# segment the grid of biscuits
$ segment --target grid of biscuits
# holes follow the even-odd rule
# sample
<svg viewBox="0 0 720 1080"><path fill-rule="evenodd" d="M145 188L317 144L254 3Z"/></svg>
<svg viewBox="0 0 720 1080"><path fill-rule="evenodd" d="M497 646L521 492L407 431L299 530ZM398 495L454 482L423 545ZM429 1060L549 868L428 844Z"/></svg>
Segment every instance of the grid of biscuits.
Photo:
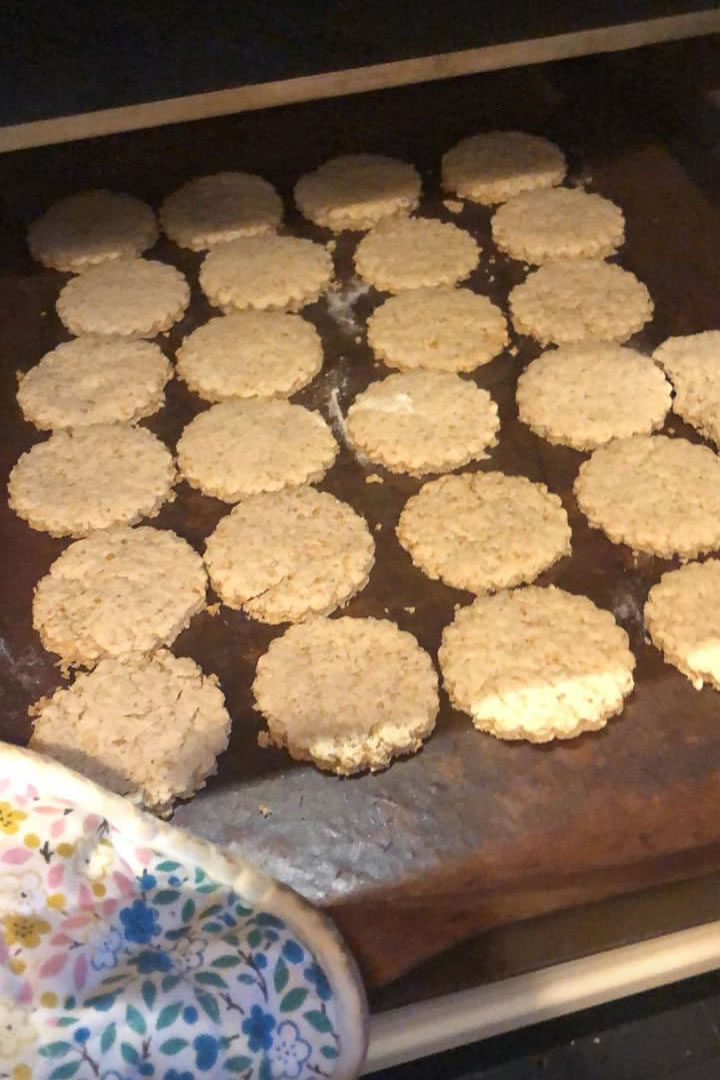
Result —
<svg viewBox="0 0 720 1080"><path fill-rule="evenodd" d="M361 642L356 662L333 635L308 628L308 638L330 644L312 654L312 670L303 669L305 694L311 695L314 676L323 704L322 725L342 747L330 765L320 756L314 763L338 773L361 772L409 751L407 737L393 744L390 719L400 708L410 719L423 716L423 738L430 736L438 710L436 685L427 665L431 662L443 676L443 656L454 643L453 668L473 666L472 638L449 633L458 604L461 612L480 597L491 603L492 594L465 592L426 574L411 560L412 544L403 546L394 531L405 507L439 473L403 464L422 447L440 446L438 472L522 477L535 486L537 526L527 508L489 502L484 512L478 486L467 485L467 501L418 525L432 564L433 530L444 556L473 565L473 543L484 561L491 545L493 562L502 564L504 550L510 552L520 608L523 589L537 585L522 615L542 628L504 650L501 618L493 650L485 645L479 699L464 703L444 681L451 698L474 717L494 712L515 718L512 723L476 725L501 737L534 739L527 715L541 697L545 717L556 707L573 711L572 722L543 723L541 742L598 728L623 708L623 698L632 691L633 635L643 635L641 618L625 624L630 636L611 615L595 619L598 607L568 604L569 619L577 618L576 634L569 634L564 615L555 641L551 614L563 607L554 587L573 586L572 563L586 555L563 542L546 560L538 559L536 539L546 513L562 517L569 532L588 531L572 489L576 473L589 454L562 449L565 479L560 486L547 485L542 466L543 446L563 439L548 438L519 419L515 393L524 358L551 354L542 344L604 340L649 354L641 328L652 316L652 302L645 288L623 265L623 254L591 259L582 251L536 269L497 250L492 241L493 209L472 201L459 201L447 190L427 184L417 208L410 207L379 224L379 237L391 236L397 221L407 260L418 260L405 279L424 293L479 295L493 306L493 320L508 324L508 333L495 332L496 355L488 356L488 306L475 312L472 304L435 304L432 319L423 320L423 304L412 317L396 320L391 310L383 324L392 341L392 363L368 342L368 320L394 300L358 275L364 264L356 251L375 232L337 231L310 223L288 205L276 231L233 240L206 253L180 248L165 237L135 262L140 276L133 278L133 259L123 255L123 304L148 307L147 289L139 287L147 260L174 267L187 282L191 302L156 317L165 328L152 339L172 362L189 336L214 319L237 318L236 311L257 311L254 334L264 335L262 314L267 312L267 354L277 367L272 341L284 334L288 366L297 362L286 346L294 325L280 326L278 312L314 328L322 343L323 363L318 373L286 400L280 392L266 398L262 379L255 399L244 381L243 405L211 405L176 377L166 385L164 403L140 423L174 454L180 442L178 480L166 499L142 500L131 514L123 477L142 475L142 457L108 477L105 464L92 485L92 461L85 462L81 497L102 502L108 526L129 529L150 514L153 528L174 534L178 542L203 557L207 543L234 508L252 518L253 528L235 530L235 551L224 556L229 572L261 582L260 591L229 607L208 586L207 603L199 612L196 598L187 602L188 618L173 621L163 609L162 576L165 572L174 604L182 608L172 557L154 570L154 612L163 629L143 635L159 650L169 648L196 661L194 693L200 697L197 679L224 686L222 666L232 663L243 672L243 687L226 702L230 718L253 724L251 708L263 713L262 686L255 697L255 668L275 640L287 633L287 625L262 618L264 592L287 591L302 619L333 621L340 613L368 621L366 653ZM112 619L115 607L131 625L133 605L146 617L147 572L134 574L131 566L119 574L95 569L92 585L98 596L73 606L86 611L86 620ZM312 485L339 504L324 511L357 521L345 534L308 524L315 512L311 504L303 529L318 548L306 551L296 542L294 514L302 502L273 495ZM131 708L118 706L106 673L98 683L95 711L86 713L87 728L122 722L135 739L138 726L146 725L141 693ZM381 450L354 437L345 420L351 408L369 415L381 444L392 444L394 466L385 467ZM352 709L353 721L349 724L347 685L352 677L358 699L363 694L363 664L367 665L366 682L374 694L387 694L387 702L373 700L373 709ZM45 708L72 707L73 677L68 667L53 699L38 702L33 711L41 719ZM367 664L376 619L385 620L397 635ZM129 633L126 651L115 633L114 659L132 665L138 663L137 634ZM30 522L43 523L42 514L17 496L17 469L10 484L12 505ZM619 397L611 385L605 399L597 378L588 384L603 418ZM146 796L128 764L128 776L112 775L118 791ZM300 759L312 758L305 741L294 747L291 725L284 728L281 746ZM218 361L219 379L235 366L242 373L243 349L234 356L225 351ZM641 419L633 438L651 438L663 419L655 415L645 428ZM341 598L335 611L324 602L323 573L338 583L326 591ZM574 376L566 407L576 411L578 400L588 401ZM88 680L93 678L93 664L83 659L83 708L87 710ZM197 459L213 478L212 495L195 476ZM623 688L608 709L603 676ZM284 546L276 502L287 515L287 532L295 541ZM73 475L58 469L70 501L77 493ZM363 759L362 746L380 740L383 754ZM424 674L414 683L399 675L415 662ZM374 247L372 281L378 281L383 244ZM694 553L693 544L675 545L671 536L662 550ZM273 684L273 710L283 694L281 669ZM604 516L595 499L591 524L602 529ZM188 796L190 777L178 778L176 796ZM413 221L430 221L445 228L413 231ZM427 371L428 392L413 391L422 370ZM31 472L33 448L21 460L20 474ZM273 543L266 543L261 514L267 512ZM83 625L75 632L96 637L103 627ZM293 669L287 668L287 699L295 693ZM93 332L101 332L103 312L94 312ZM343 581L343 565L364 565ZM392 698L393 683L402 683L402 703ZM572 663L565 664L562 651L572 639ZM445 630L441 641L434 628L442 611ZM64 535L96 536L90 529L67 530ZM192 432L193 466L183 453ZM56 274L59 294L67 289L68 278ZM111 331L118 333L116 313L108 311ZM205 783L206 775L191 777L193 790ZM115 497L122 503L124 516L112 513ZM69 279L77 295L83 274ZM478 341L476 365L472 363L473 335ZM59 323L57 346L68 336ZM153 646L140 654L152 664ZM407 296L401 279L394 295ZM449 706L441 699L438 723ZM86 769L92 775L93 759L85 757ZM544 621L544 589L550 621ZM409 359L402 363L403 336ZM211 266L212 289L204 288ZM362 728L371 714L373 731ZM253 349L253 364L265 349ZM162 753L180 752L163 743ZM621 316L633 304L632 318ZM93 374L90 356L87 371L90 382ZM557 395L557 378L548 384ZM398 248L388 251L397 263ZM418 265L427 259L428 274ZM461 402L468 396L467 417Z"/></svg>

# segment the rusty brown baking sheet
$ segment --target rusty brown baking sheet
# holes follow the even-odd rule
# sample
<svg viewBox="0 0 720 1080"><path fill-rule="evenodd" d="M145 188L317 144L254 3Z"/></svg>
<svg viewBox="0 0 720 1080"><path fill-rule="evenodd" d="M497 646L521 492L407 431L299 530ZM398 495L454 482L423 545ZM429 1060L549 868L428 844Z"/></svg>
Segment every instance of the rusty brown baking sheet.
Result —
<svg viewBox="0 0 720 1080"><path fill-rule="evenodd" d="M346 934L371 986L385 984L435 954L486 929L720 868L720 696L708 688L698 694L645 640L641 610L649 588L670 564L613 545L587 526L572 497L572 483L583 454L546 444L517 421L514 402L516 376L539 350L529 339L516 338L512 349L472 376L497 399L502 423L499 445L482 465L541 480L562 497L573 527L573 553L540 579L583 594L612 611L629 635L637 658L637 686L622 715L601 732L561 745L506 744L480 734L443 699L437 730L422 752L380 774L341 780L256 746L259 723L250 692L255 662L278 631L227 609L197 616L174 648L219 675L233 718L231 745L206 790L176 812L176 822L221 842L237 844L244 855L330 910ZM620 65L559 66L409 89L10 155L0 162L0 189L9 226L0 251L0 451L3 480L19 454L41 437L21 417L15 401L15 371L27 369L65 336L53 306L65 276L33 265L25 251L21 227L49 201L69 191L104 184L157 200L190 176L230 167L261 171L288 197L295 177L330 155L352 149L391 152L415 161L422 168L427 195L420 210L470 229L485 250L469 284L506 308L508 290L523 277L523 267L492 252L488 211L468 205L458 217L444 207L437 183L439 155L460 136L487 126L519 126L555 137L569 154L572 176L620 203L627 215L627 242L620 261L647 283L656 303L656 319L632 343L647 352L667 336L720 327L720 202L695 182L673 155L669 128L680 110L676 94L665 95L669 74L688 68L681 52L670 51L661 62L641 56ZM366 471L345 446L321 487L352 503L373 527L379 555L368 586L348 607L348 614L391 617L435 656L442 628L471 596L423 578L397 543L393 529L405 500L421 482L383 472L383 484L366 484ZM20 522L3 501L0 507L0 737L23 742L29 734L26 706L60 682L59 672L31 627L32 587L66 545ZM387 372L374 364L363 335L364 320L382 297L370 289L349 303L355 234L339 237L335 260L345 302L331 310L324 299L303 312L322 333L327 360L321 376L293 399L333 418L333 399L345 410L357 392ZM180 484L176 501L163 509L155 524L174 529L199 549L227 507ZM193 302L184 320L159 341L170 357L184 336L213 313L196 287L200 257L161 241L152 254L183 269L193 285ZM171 446L203 404L174 380L165 409L146 424ZM288 212L289 231L324 241L330 236ZM698 439L671 414L667 429Z"/></svg>

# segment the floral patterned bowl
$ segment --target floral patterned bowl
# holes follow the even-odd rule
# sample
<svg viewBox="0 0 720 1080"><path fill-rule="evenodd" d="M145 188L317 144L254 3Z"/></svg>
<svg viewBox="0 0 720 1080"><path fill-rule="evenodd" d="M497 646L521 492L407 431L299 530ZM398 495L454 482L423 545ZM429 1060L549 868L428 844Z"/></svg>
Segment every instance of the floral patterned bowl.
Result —
<svg viewBox="0 0 720 1080"><path fill-rule="evenodd" d="M0 743L0 1076L16 1080L131 1080L147 1076L160 1080L256 1080L355 1077L364 1057L367 1034L366 1000L355 966L331 923L298 896L229 853L147 814L75 773L31 751Z"/></svg>

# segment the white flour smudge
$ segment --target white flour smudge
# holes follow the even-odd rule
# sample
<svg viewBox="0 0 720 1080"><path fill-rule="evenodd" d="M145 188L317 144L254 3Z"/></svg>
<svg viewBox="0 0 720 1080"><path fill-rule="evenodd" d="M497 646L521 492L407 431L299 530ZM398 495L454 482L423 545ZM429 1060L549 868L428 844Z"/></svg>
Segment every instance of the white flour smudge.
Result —
<svg viewBox="0 0 720 1080"><path fill-rule="evenodd" d="M339 400L339 390L337 386L331 389L328 396L328 413L332 427L335 433L341 440L347 444L347 434L345 420Z"/></svg>
<svg viewBox="0 0 720 1080"><path fill-rule="evenodd" d="M30 693L36 693L42 684L42 677L45 673L47 668L46 654L39 654L31 647L27 648L18 658L14 656L8 644L4 639L0 638L0 666L22 686L24 690Z"/></svg>
<svg viewBox="0 0 720 1080"><path fill-rule="evenodd" d="M341 329L349 333L356 334L362 330L362 326L355 317L354 306L358 299L369 291L369 286L356 277L352 277L348 284L338 290L330 290L327 295L327 302L328 312Z"/></svg>
<svg viewBox="0 0 720 1080"><path fill-rule="evenodd" d="M630 592L620 588L614 595L612 608L615 616L618 621L626 625L633 625L642 628L643 624L643 612L634 595Z"/></svg>
<svg viewBox="0 0 720 1080"><path fill-rule="evenodd" d="M327 405L328 414L332 428L339 440L343 442L352 452L357 460L361 465L366 466L370 464L369 460L366 455L356 449L348 439L345 419L339 399L340 393L339 387L336 385L329 390Z"/></svg>

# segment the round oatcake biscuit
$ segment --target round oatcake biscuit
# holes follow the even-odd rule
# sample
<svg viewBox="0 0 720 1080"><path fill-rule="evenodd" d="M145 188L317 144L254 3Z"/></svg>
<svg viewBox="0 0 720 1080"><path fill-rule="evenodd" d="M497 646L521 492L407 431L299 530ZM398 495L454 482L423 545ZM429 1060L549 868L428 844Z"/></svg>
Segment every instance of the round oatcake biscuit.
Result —
<svg viewBox="0 0 720 1080"><path fill-rule="evenodd" d="M28 230L28 243L32 256L44 265L58 270L78 273L93 265L122 257L137 256L155 244L158 234L157 223L152 209L142 201L128 195L100 189L87 191L66 197L51 206Z"/></svg>
<svg viewBox="0 0 720 1080"><path fill-rule="evenodd" d="M274 311L245 311L214 318L194 331L185 339L176 356L178 375L192 390L208 401L217 402L235 397L289 396L309 383L321 369L323 361L322 341L313 325L297 315Z"/></svg>
<svg viewBox="0 0 720 1080"><path fill-rule="evenodd" d="M270 740L277 746L286 747L293 758L312 761L317 767L342 775L388 767L394 757L416 752L434 729L438 708L437 677L430 658L413 637L388 620L315 617L293 626L273 642L258 663L253 689L258 709L267 720Z"/></svg>
<svg viewBox="0 0 720 1080"><path fill-rule="evenodd" d="M232 608L241 608L254 618L268 623L297 622L311 614L328 615L366 586L374 560L375 545L365 520L350 507L330 494L303 486L294 489L246 496L221 521L207 541L205 561L213 587L223 602Z"/></svg>
<svg viewBox="0 0 720 1080"><path fill-rule="evenodd" d="M427 483L405 503L396 531L401 544L410 554L414 564L431 578L438 579L455 588L482 593L529 582L571 551L571 532L566 513L558 496L549 492L546 487L519 476L508 476L498 472L477 472L443 476Z"/></svg>
<svg viewBox="0 0 720 1080"><path fill-rule="evenodd" d="M199 283L210 303L227 314L244 309L281 309L296 311L320 298L327 290L333 278L333 260L324 247L307 239L287 236L266 235L242 237L219 246L205 257L199 272Z"/></svg>
<svg viewBox="0 0 720 1080"><path fill-rule="evenodd" d="M591 338L623 342L650 320L653 312L653 304L647 289L631 272L598 259L582 258L566 258L546 262L511 291L509 299L512 321L517 332L535 337L542 345L554 342L560 344L576 343Z"/></svg>
<svg viewBox="0 0 720 1080"><path fill-rule="evenodd" d="M599 195L576 189L557 187L525 192L514 197L496 210L491 221L492 235L498 249L517 259L536 264L555 258L584 256L604 258L613 254L624 242L625 222L622 210L609 200Z"/></svg>
<svg viewBox="0 0 720 1080"><path fill-rule="evenodd" d="M213 175L194 178L167 197L159 209L160 222L166 235L179 246L197 251L204 250L239 237L262 234L274 231L282 222L283 204L274 187L260 176L241 172L224 171Z"/></svg>
<svg viewBox="0 0 720 1080"><path fill-rule="evenodd" d="M504 315L487 297L476 294L467 289L441 285L436 287L420 287L390 297L375 310L367 322L368 341L377 357L391 367L405 371L418 369L452 372L466 372L490 361L501 352L508 342L507 324Z"/></svg>
<svg viewBox="0 0 720 1080"><path fill-rule="evenodd" d="M614 439L639 434L648 434L662 426L671 404L671 388L659 367L649 358L632 349L608 342L586 341L549 350L530 363L518 380L517 399L519 418L537 434L555 444L567 445L579 450L592 450Z"/></svg>
<svg viewBox="0 0 720 1080"><path fill-rule="evenodd" d="M625 632L615 621L611 613L595 606L588 598L553 587L531 586L477 598L469 607L460 608L444 632L438 656L445 684L452 706L469 714L476 729L506 740L526 740L536 743L569 738L604 727L608 719L622 710L625 697L632 692L635 661Z"/></svg>
<svg viewBox="0 0 720 1080"><path fill-rule="evenodd" d="M172 457L166 446L150 432L143 428L119 424L98 424L82 428L57 431L46 441L37 444L21 456L10 474L8 489L10 507L34 528L58 536L82 537L97 529L103 529L115 524L131 524L155 515L171 494L176 475Z"/></svg>
<svg viewBox="0 0 720 1080"><path fill-rule="evenodd" d="M396 292L425 286L452 285L468 277L478 263L480 248L471 234L451 223L442 223L433 219L400 216L383 220L361 240L356 249L354 259L356 271L364 281L381 291Z"/></svg>
<svg viewBox="0 0 720 1080"><path fill-rule="evenodd" d="M522 192L559 185L565 177L566 165L563 153L556 145L544 138L515 131L490 131L465 138L444 154L442 160L442 185L444 189L461 197L489 205L500 203Z"/></svg>
<svg viewBox="0 0 720 1080"><path fill-rule="evenodd" d="M499 424L497 407L488 392L451 373L417 371L392 375L370 386L356 398L347 413L346 429L349 442L372 462L383 465L392 471L418 475L451 470L470 461L487 457L486 449L495 445Z"/></svg>
<svg viewBox="0 0 720 1080"><path fill-rule="evenodd" d="M177 445L179 472L193 487L228 502L235 502L248 495L319 481L334 462L338 448L330 429L320 414L280 399L252 399L221 402L195 417L185 428Z"/></svg>
<svg viewBox="0 0 720 1080"><path fill-rule="evenodd" d="M110 790L133 798L158 813L168 812L176 798L188 798L205 785L206 778L217 770L216 759L227 747L231 721L226 708L224 696L214 675L205 676L199 666L190 658L177 658L164 649L151 658L103 659L92 672L78 674L70 688L59 688L51 697L38 702L30 711L35 718L30 747L55 759Z"/></svg>
<svg viewBox="0 0 720 1080"><path fill-rule="evenodd" d="M650 590L643 614L644 623L655 646L663 652L665 660L674 666L691 681L694 687L700 691L706 682L720 690L720 560L709 559L703 563L691 563L663 574L659 583Z"/></svg>
<svg viewBox="0 0 720 1080"><path fill-rule="evenodd" d="M409 163L383 155L358 153L345 155L327 161L314 171L301 177L295 185L294 194L295 202L303 216L320 226L329 228L336 232L347 230L366 230L374 227L381 218L397 213L407 213L417 208L421 190L421 181L417 170Z"/></svg>
<svg viewBox="0 0 720 1080"><path fill-rule="evenodd" d="M172 367L158 346L149 342L122 337L88 334L64 343L45 355L37 365L25 374L19 374L18 402L26 419L42 430L78 427L107 422L134 422L156 412L165 403L164 387L172 375Z"/></svg>
<svg viewBox="0 0 720 1080"><path fill-rule="evenodd" d="M60 292L56 305L59 318L73 335L94 333L107 335L116 334L131 337L152 337L167 330L182 317L189 303L190 291L187 281L177 269L164 263L137 258L119 258L91 268L69 281Z"/></svg>
<svg viewBox="0 0 720 1080"><path fill-rule="evenodd" d="M206 576L201 558L186 541L171 532L144 526L134 528L115 526L74 542L61 554L35 588L33 604L33 623L46 649L59 655L64 663L91 666L101 658L150 653L162 645L169 646L205 604Z"/></svg>
<svg viewBox="0 0 720 1080"><path fill-rule="evenodd" d="M684 439L657 435L639 435L629 438L616 440L598 449L581 465L573 488L580 508L592 525L603 530L613 542L626 544L637 551L650 553L663 558L691 558L720 547L720 458L707 447L693 444Z"/></svg>
<svg viewBox="0 0 720 1080"><path fill-rule="evenodd" d="M653 354L654 359L662 366L672 382L675 392L672 408L675 413L698 430L704 436L720 447L720 331L707 331L701 333L667 339Z"/></svg>

